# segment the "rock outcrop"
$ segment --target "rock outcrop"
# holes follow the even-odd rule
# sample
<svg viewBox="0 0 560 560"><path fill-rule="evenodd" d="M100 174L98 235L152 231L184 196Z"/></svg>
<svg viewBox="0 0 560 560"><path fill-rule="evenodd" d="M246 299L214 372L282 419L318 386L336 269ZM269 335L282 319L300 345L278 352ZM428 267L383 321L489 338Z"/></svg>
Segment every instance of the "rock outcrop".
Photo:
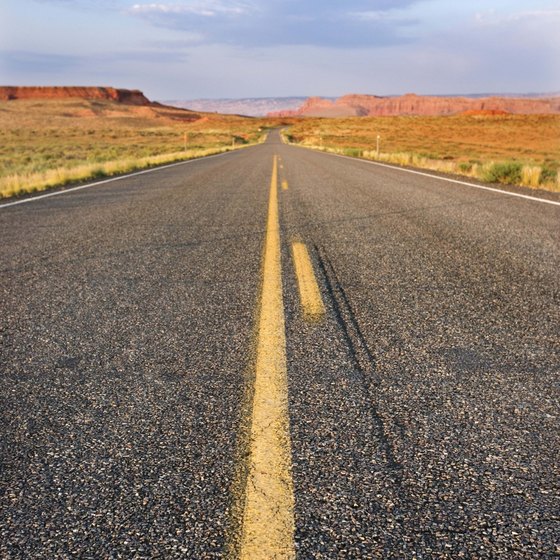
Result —
<svg viewBox="0 0 560 560"><path fill-rule="evenodd" d="M300 108L294 111L282 111L268 114L273 117L309 116L318 117L364 116L398 116L402 115L435 116L451 115L470 112L481 112L499 114L560 114L560 97L538 98L489 97L483 98L453 97L420 96L413 94L408 94L398 97L381 97L370 95L349 94L339 98L334 101L318 97L308 98Z"/></svg>
<svg viewBox="0 0 560 560"><path fill-rule="evenodd" d="M76 98L92 100L105 100L117 102L130 105L145 106L151 105L150 100L146 98L142 92L138 90L119 89L110 87L48 86L0 86L0 101L27 99L63 99Z"/></svg>
<svg viewBox="0 0 560 560"><path fill-rule="evenodd" d="M356 116L356 108L349 104L345 103L338 103L339 100L333 101L319 97L309 97L297 111L306 116L329 117L335 117Z"/></svg>

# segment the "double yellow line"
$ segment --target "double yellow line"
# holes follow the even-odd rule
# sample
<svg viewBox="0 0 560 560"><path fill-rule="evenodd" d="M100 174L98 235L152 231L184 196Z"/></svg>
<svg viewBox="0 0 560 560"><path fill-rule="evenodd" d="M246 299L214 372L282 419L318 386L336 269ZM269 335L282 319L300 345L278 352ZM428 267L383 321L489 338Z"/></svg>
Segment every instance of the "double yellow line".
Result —
<svg viewBox="0 0 560 560"><path fill-rule="evenodd" d="M258 325L253 402L252 401L248 466L244 492L244 503L239 555L242 560L267 559L295 559L294 533L295 529L293 484L291 470L291 443L289 426L285 326L282 286L280 226L278 203L278 159L275 155L270 188ZM292 245L294 263L305 317L315 320L324 314L324 309L307 250L302 243L297 242Z"/></svg>
<svg viewBox="0 0 560 560"><path fill-rule="evenodd" d="M296 275L297 279L301 305L304 319L312 322L319 321L325 314L325 310L309 254L307 248L304 243L298 242L292 242L292 253Z"/></svg>
<svg viewBox="0 0 560 560"><path fill-rule="evenodd" d="M291 445L289 429L285 329L282 290L280 230L278 208L278 183L277 157L275 156L271 181L265 246L256 360L256 366L250 435L249 464L245 492L245 506L243 517L240 558L244 560L278 558L295 558L294 537L294 502L291 469Z"/></svg>

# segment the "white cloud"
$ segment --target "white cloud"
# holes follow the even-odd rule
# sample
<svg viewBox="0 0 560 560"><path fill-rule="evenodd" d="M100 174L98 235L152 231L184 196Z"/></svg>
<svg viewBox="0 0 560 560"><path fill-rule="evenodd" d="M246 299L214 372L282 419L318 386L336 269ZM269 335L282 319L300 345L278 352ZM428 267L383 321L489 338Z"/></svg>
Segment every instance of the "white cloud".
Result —
<svg viewBox="0 0 560 560"><path fill-rule="evenodd" d="M130 12L134 14L169 14L173 15L190 14L205 17L214 17L220 15L240 15L245 13L250 9L247 4L236 3L210 2L194 2L178 4L153 3L147 4L135 4L130 8Z"/></svg>
<svg viewBox="0 0 560 560"><path fill-rule="evenodd" d="M386 11L362 11L360 12L352 12L347 14L352 18L362 21L368 21L373 22L384 21L397 20L401 18L394 13L390 13Z"/></svg>
<svg viewBox="0 0 560 560"><path fill-rule="evenodd" d="M484 12L480 12L475 15L475 19L477 23L483 26L493 26L506 25L515 22L524 22L528 20L532 21L537 20L551 21L552 20L560 20L560 10L539 10L519 12L505 15L501 14L500 15L496 14L495 10Z"/></svg>

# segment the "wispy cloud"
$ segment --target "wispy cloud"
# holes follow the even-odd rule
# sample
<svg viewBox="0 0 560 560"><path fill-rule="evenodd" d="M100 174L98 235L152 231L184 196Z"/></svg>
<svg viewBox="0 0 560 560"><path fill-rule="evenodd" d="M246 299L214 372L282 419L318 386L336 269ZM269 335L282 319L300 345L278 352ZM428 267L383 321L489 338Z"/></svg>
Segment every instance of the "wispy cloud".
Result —
<svg viewBox="0 0 560 560"><path fill-rule="evenodd" d="M159 14L180 15L189 14L206 17L214 17L222 15L227 15L238 16L246 13L252 8L248 4L205 1L206 2L194 2L179 4L151 3L149 4L135 4L130 8L129 12L133 14L145 15L154 14Z"/></svg>
<svg viewBox="0 0 560 560"><path fill-rule="evenodd" d="M386 22L390 21L400 23L410 22L414 21L409 18L405 18L402 14L394 11L382 11L378 10L374 11L370 11L350 12L346 15L351 18L366 22Z"/></svg>
<svg viewBox="0 0 560 560"><path fill-rule="evenodd" d="M499 14L494 10L489 10L491 11L479 12L475 15L476 22L482 25L505 25L510 24L513 22L524 22L537 20L546 21L556 21L560 20L560 10L538 10L524 11L507 14Z"/></svg>

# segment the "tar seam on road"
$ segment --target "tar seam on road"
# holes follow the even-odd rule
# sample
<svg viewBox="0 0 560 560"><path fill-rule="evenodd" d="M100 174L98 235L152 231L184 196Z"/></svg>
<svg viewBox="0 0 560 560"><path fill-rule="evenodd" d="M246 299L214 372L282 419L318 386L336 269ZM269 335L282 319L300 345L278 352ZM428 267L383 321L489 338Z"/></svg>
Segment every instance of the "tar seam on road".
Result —
<svg viewBox="0 0 560 560"><path fill-rule="evenodd" d="M292 254L298 285L301 305L304 319L311 322L315 322L321 320L325 315L325 310L312 264L307 248L302 242L292 242Z"/></svg>
<svg viewBox="0 0 560 560"><path fill-rule="evenodd" d="M197 162L203 160L219 157L233 153L234 152L229 151L223 153L211 155L170 164L159 166L154 168L128 174L96 182L69 188L27 198L10 202L4 204L0 204L0 209L31 202L47 198L65 194L117 181L170 168Z"/></svg>
<svg viewBox="0 0 560 560"><path fill-rule="evenodd" d="M328 258L325 249L319 246L315 246L320 269L324 277L331 300L336 318L341 328L347 343L356 371L359 375L370 404L369 412L388 467L391 471L395 483L401 486L401 465L396 458L393 445L387 434L385 423L379 412L375 396L378 392L379 381L374 357L369 348L354 311L332 264Z"/></svg>
<svg viewBox="0 0 560 560"><path fill-rule="evenodd" d="M318 152L327 155L350 160L355 162L359 162L383 167L398 171L410 173L452 183L475 188L480 189L529 200L553 205L560 206L560 202L545 199L508 191L467 182L431 174L419 171L399 167L378 162L326 152ZM298 148L303 146L294 146ZM314 151L312 148L306 148Z"/></svg>
<svg viewBox="0 0 560 560"><path fill-rule="evenodd" d="M263 265L263 273L257 345L248 470L244 496L245 501L240 549L241 560L268 559L295 559L294 532L294 499L291 469L291 445L289 428L285 325L282 290L280 233L278 205L278 163L275 155L273 164Z"/></svg>

